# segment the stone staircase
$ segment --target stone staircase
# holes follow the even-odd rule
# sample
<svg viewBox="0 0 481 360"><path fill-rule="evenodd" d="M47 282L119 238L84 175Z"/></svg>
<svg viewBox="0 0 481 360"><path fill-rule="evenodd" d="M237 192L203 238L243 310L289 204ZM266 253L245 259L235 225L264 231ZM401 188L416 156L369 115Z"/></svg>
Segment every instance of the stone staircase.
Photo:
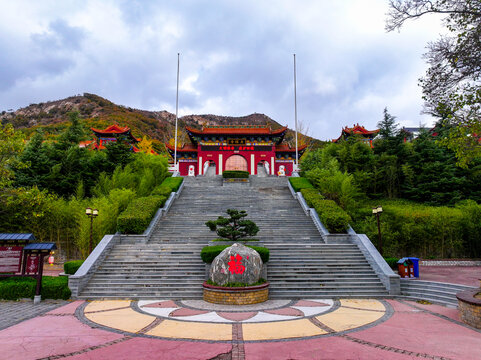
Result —
<svg viewBox="0 0 481 360"><path fill-rule="evenodd" d="M112 250L81 293L79 298L119 298L198 299L202 297L202 283L205 278L205 267L200 258L200 250L216 235L207 228L204 223L221 215L229 208L245 210L260 229L257 236L270 251L271 256L268 265L268 278L271 298L369 297L384 296L388 293L356 245L346 242L325 244L310 218L305 215L297 201L291 195L287 186L287 178L250 176L250 184L223 186L221 176L186 178L182 194L175 202L166 216L159 221L150 240L146 244L123 237Z"/></svg>

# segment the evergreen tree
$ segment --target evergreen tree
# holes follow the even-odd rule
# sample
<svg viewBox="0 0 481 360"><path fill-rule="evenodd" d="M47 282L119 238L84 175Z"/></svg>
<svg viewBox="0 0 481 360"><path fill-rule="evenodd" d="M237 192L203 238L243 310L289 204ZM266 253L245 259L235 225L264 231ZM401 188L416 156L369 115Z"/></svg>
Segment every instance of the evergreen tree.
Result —
<svg viewBox="0 0 481 360"><path fill-rule="evenodd" d="M387 108L386 106L383 112L383 120L377 123L379 124L377 124L379 131L379 136L384 139L389 139L393 138L398 135L399 131L398 129L398 125L396 122L396 117L390 114L389 113Z"/></svg>
<svg viewBox="0 0 481 360"><path fill-rule="evenodd" d="M211 220L205 223L211 231L216 231L217 235L223 238L225 238L234 242L240 239L245 238L248 236L254 236L258 233L259 229L255 223L249 220L241 220L248 215L247 214L246 211L240 211L233 209L229 209L225 212L231 217L227 218L219 216L217 220Z"/></svg>

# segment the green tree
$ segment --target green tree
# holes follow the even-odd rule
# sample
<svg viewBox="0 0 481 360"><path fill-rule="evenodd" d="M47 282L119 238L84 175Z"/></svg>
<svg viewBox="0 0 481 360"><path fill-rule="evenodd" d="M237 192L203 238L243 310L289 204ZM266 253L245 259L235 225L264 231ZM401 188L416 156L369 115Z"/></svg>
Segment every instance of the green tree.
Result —
<svg viewBox="0 0 481 360"><path fill-rule="evenodd" d="M22 163L28 166L17 168L15 172L15 187L28 187L37 186L41 189L45 189L49 187L47 182L50 170L53 165L49 155L50 149L43 143L44 139L42 132L37 132L29 141L19 158Z"/></svg>
<svg viewBox="0 0 481 360"><path fill-rule="evenodd" d="M16 132L11 124L7 124L3 127L0 123L0 188L11 185L14 174L13 168L15 167L19 168L22 164L18 162L18 157L21 153L24 147L23 138L23 134L20 132Z"/></svg>
<svg viewBox="0 0 481 360"><path fill-rule="evenodd" d="M428 51L425 55L429 67L424 78L419 81L423 91L424 111L454 125L447 137L442 140L442 144L455 152L459 165L466 168L471 161L481 155L481 147L479 143L479 137L481 133L480 111L481 107L481 2L477 0L391 0L389 13L386 25L388 31L400 29L406 21L418 18L426 14L443 14L443 21L450 35L441 37L437 40L428 44Z"/></svg>
<svg viewBox="0 0 481 360"><path fill-rule="evenodd" d="M255 223L250 220L242 220L248 215L245 211L241 211L233 209L229 209L226 211L230 218L219 216L217 220L211 220L205 223L208 228L212 231L216 231L217 235L230 240L234 242L240 239L250 236L254 236L258 233L259 229Z"/></svg>
<svg viewBox="0 0 481 360"><path fill-rule="evenodd" d="M383 111L383 120L377 123L379 124L377 124L379 131L379 136L384 139L389 139L393 138L398 135L399 130L398 129L398 125L396 122L396 117L390 114L386 106Z"/></svg>

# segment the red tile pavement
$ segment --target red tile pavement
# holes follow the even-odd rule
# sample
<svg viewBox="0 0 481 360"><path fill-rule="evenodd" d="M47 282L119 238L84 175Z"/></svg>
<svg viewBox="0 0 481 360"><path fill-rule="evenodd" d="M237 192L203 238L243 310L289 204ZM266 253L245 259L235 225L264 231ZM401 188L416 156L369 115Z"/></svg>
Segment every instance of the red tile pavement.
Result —
<svg viewBox="0 0 481 360"><path fill-rule="evenodd" d="M218 315L226 319L234 321L241 321L246 320L253 317L254 316L259 313L256 311L254 312L239 312L235 313L231 312L217 312Z"/></svg>
<svg viewBox="0 0 481 360"><path fill-rule="evenodd" d="M165 301L154 303L148 305L144 305L143 307L156 308L176 308L180 306L176 305L174 301L172 301L168 300L170 301Z"/></svg>
<svg viewBox="0 0 481 360"><path fill-rule="evenodd" d="M444 306L432 304L428 305L420 304L416 302L414 302L409 301L407 302L418 308L433 312L438 314L443 315L451 319L462 322L459 314L459 310L455 308L449 308Z"/></svg>
<svg viewBox="0 0 481 360"><path fill-rule="evenodd" d="M96 329L93 329L82 323L72 316L43 316L34 318L0 331L0 359L18 360L29 359L34 359L77 351L89 347L106 343L123 337L123 335Z"/></svg>
<svg viewBox="0 0 481 360"><path fill-rule="evenodd" d="M435 356L466 360L471 359L479 359L481 346L481 334L476 331L429 314L414 309L410 312L400 312L406 309L405 305L399 306L397 301L390 301L394 308L395 312L393 316L385 322L366 330L349 334L354 338L398 348L418 353L427 353Z"/></svg>
<svg viewBox="0 0 481 360"><path fill-rule="evenodd" d="M330 305L320 302L305 300L300 300L293 306L306 307L317 307L324 306L328 306Z"/></svg>
<svg viewBox="0 0 481 360"><path fill-rule="evenodd" d="M90 360L94 359L111 360L139 360L148 359L191 360L202 360L211 359L217 355L230 352L232 348L232 344L220 343L211 344L209 343L178 341L173 341L143 338L133 338L129 340L103 348L98 349L67 358L70 360Z"/></svg>
<svg viewBox="0 0 481 360"><path fill-rule="evenodd" d="M248 343L244 344L246 359L251 360L285 360L290 359L303 360L334 359L338 360L357 359L382 360L411 359L412 357L360 344L338 337L328 337L308 340L268 343Z"/></svg>
<svg viewBox="0 0 481 360"><path fill-rule="evenodd" d="M387 300L396 312L386 321L375 326L347 333L304 340L244 343L245 360L281 359L410 359L416 357L435 356L461 360L480 359L481 333L475 330L428 313L422 309L454 318L457 310L435 305L422 305L414 302L402 303L397 300ZM44 358L55 355L72 359L116 359L211 359L231 351L233 343L191 342L142 337L126 337L122 334L92 328L84 324L72 315L83 301L76 301L41 316L34 318L0 331L0 359L16 360ZM227 314L250 316L256 312ZM418 310L407 304L418 306Z"/></svg>
<svg viewBox="0 0 481 360"><path fill-rule="evenodd" d="M481 279L481 266L420 266L420 280L434 281L439 282L458 284L479 287L479 279Z"/></svg>
<svg viewBox="0 0 481 360"><path fill-rule="evenodd" d="M301 311L297 309L288 307L289 308L285 308L270 310L264 310L264 312L271 314L281 315L292 316L304 316L304 313Z"/></svg>
<svg viewBox="0 0 481 360"><path fill-rule="evenodd" d="M84 303L84 301L78 300L76 301L71 302L73 303L68 304L53 310L47 313L48 314L52 315L53 314L75 314L77 307Z"/></svg>

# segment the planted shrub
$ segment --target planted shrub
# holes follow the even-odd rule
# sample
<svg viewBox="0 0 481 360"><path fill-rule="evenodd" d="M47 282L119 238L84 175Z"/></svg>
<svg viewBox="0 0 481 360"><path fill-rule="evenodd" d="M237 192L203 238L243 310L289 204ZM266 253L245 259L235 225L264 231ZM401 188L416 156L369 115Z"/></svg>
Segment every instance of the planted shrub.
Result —
<svg viewBox="0 0 481 360"><path fill-rule="evenodd" d="M117 220L117 230L122 233L127 234L141 234L146 230L158 209L165 203L167 197L161 196L152 196L134 199L124 212L120 214Z"/></svg>
<svg viewBox="0 0 481 360"><path fill-rule="evenodd" d="M214 246L206 246L202 249L201 254L201 259L206 263L212 263L216 256L217 256L225 249L231 245L216 245ZM270 254L269 249L263 247L251 246L247 246L258 252L263 262L264 263L268 262Z"/></svg>
<svg viewBox="0 0 481 360"><path fill-rule="evenodd" d="M209 227L211 231L216 231L217 235L221 237L234 242L235 241L244 238L248 236L254 236L258 233L259 229L256 224L252 221L248 220L241 220L248 215L244 210L241 211L233 209L229 209L225 212L231 217L226 218L219 216L217 220L210 220L204 224Z"/></svg>
<svg viewBox="0 0 481 360"><path fill-rule="evenodd" d="M17 300L23 298L33 298L35 293L36 285L36 280L30 277L14 277L10 278L0 279L0 299L9 300ZM62 299L66 300L70 298L71 292L68 286L68 277L60 277L44 276L42 279L42 286L41 295L43 299Z"/></svg>
<svg viewBox="0 0 481 360"><path fill-rule="evenodd" d="M156 196L161 195L159 196L164 196L167 198L169 197L172 191L172 188L168 186L162 185L160 185L155 188L152 191L150 195L152 196Z"/></svg>
<svg viewBox="0 0 481 360"><path fill-rule="evenodd" d="M316 190L308 189L302 189L301 191L308 205L315 209L321 221L330 233L346 233L351 218L334 200L324 200L320 194Z"/></svg>
<svg viewBox="0 0 481 360"><path fill-rule="evenodd" d="M83 264L84 260L75 260L73 261L69 261L64 263L64 273L70 275L75 274L75 273L80 267Z"/></svg>
<svg viewBox="0 0 481 360"><path fill-rule="evenodd" d="M302 188L303 189L310 189L314 188L313 186L307 178L303 177L290 177L289 180L295 192L300 192Z"/></svg>
<svg viewBox="0 0 481 360"><path fill-rule="evenodd" d="M400 258L389 257L388 258L384 258L384 259L386 262L392 269L397 270L397 263L399 259Z"/></svg>
<svg viewBox="0 0 481 360"><path fill-rule="evenodd" d="M183 181L183 178L181 177L167 177L161 184L161 186L165 186L170 188L172 192L177 192Z"/></svg>
<svg viewBox="0 0 481 360"><path fill-rule="evenodd" d="M224 171L222 175L224 176L222 177L226 179L229 178L249 178L249 172L247 171L229 170L228 171Z"/></svg>

